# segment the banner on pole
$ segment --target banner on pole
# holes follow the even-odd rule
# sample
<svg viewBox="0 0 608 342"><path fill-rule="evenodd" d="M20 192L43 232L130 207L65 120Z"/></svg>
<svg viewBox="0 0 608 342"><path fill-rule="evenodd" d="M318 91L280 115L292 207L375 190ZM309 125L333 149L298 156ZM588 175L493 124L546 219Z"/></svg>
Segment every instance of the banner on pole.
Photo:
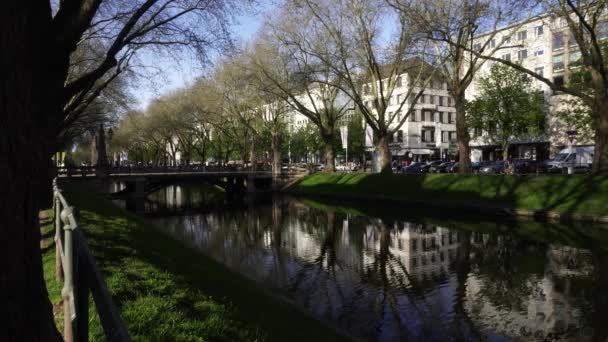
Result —
<svg viewBox="0 0 608 342"><path fill-rule="evenodd" d="M341 137L342 147L346 149L348 148L348 127L346 126L341 126L340 129L340 133Z"/></svg>
<svg viewBox="0 0 608 342"><path fill-rule="evenodd" d="M371 147L373 144L373 131L371 127L367 125L366 124L365 135L365 146L367 147Z"/></svg>

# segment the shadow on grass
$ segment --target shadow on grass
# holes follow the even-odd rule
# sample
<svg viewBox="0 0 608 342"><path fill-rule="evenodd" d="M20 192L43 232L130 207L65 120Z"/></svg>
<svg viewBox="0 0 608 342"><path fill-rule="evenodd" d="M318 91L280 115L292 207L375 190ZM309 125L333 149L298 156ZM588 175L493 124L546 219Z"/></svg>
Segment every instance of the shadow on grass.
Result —
<svg viewBox="0 0 608 342"><path fill-rule="evenodd" d="M317 174L306 177L289 190L328 195L336 195L419 202L431 205L456 208L473 207L497 211L523 209L534 214L536 218L546 218L559 216L560 219L570 220L575 216L608 216L608 177L593 176L535 175L474 175L430 174L417 175L405 174L372 174L352 173L350 174Z"/></svg>

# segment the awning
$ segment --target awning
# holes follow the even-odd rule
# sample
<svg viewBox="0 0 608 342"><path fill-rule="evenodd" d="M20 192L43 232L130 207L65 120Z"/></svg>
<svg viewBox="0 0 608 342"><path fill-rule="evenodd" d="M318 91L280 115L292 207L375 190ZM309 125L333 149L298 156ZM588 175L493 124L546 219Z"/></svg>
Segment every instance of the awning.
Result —
<svg viewBox="0 0 608 342"><path fill-rule="evenodd" d="M412 149L411 152L412 154L417 155L425 155L434 154L435 152L434 150L428 149Z"/></svg>

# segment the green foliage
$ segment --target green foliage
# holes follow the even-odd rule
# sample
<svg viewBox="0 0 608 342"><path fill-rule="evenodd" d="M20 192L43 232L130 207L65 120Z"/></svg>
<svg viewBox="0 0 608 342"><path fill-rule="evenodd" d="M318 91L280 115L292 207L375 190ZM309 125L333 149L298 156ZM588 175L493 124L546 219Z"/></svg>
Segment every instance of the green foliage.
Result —
<svg viewBox="0 0 608 342"><path fill-rule="evenodd" d="M530 78L510 67L500 64L494 64L491 69L489 75L480 78L478 82L481 91L479 97L468 104L468 113L467 118L469 127L475 128L487 133L481 136L490 144L497 144L506 149L511 140L519 138L533 138L545 133L545 114L546 110L543 93L532 90Z"/></svg>
<svg viewBox="0 0 608 342"><path fill-rule="evenodd" d="M564 109L557 111L556 116L564 123L567 128L572 128L576 129L578 138L585 140L592 140L594 136L594 125L591 108L584 103L579 97L565 96L560 99ZM570 73L567 82L569 87L581 92L589 94L593 93L591 74L586 68L581 67L580 63L571 63L569 67ZM604 42L602 47L604 51L604 56L608 55L608 44Z"/></svg>

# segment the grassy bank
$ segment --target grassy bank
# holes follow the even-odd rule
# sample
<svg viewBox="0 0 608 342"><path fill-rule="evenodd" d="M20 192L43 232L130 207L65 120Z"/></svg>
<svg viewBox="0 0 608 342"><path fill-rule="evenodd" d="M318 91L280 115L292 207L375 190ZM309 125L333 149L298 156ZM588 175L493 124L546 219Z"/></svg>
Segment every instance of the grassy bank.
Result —
<svg viewBox="0 0 608 342"><path fill-rule="evenodd" d="M280 341L293 341L342 340L333 331L297 309L291 304L263 290L250 280L232 272L213 260L197 253L164 234L135 215L116 207L109 201L73 188L66 188L66 194L69 201L81 210L81 223L90 248L102 271L109 289L112 293L133 340L138 341L251 341L259 340ZM58 286L54 280L52 247L44 255L45 273L53 302L59 301ZM92 340L104 340L103 333L96 317L92 316L91 331Z"/></svg>
<svg viewBox="0 0 608 342"><path fill-rule="evenodd" d="M588 219L608 216L608 177L546 175L534 176L472 175L464 176L449 174L431 174L419 175L399 174L391 175L358 173L344 174L329 174L319 173L306 177L290 187L288 191L316 194L333 195L355 198L382 199L412 201L448 207L476 207L490 209L506 209L518 214L538 214L543 213L549 216L559 216L575 218Z"/></svg>

